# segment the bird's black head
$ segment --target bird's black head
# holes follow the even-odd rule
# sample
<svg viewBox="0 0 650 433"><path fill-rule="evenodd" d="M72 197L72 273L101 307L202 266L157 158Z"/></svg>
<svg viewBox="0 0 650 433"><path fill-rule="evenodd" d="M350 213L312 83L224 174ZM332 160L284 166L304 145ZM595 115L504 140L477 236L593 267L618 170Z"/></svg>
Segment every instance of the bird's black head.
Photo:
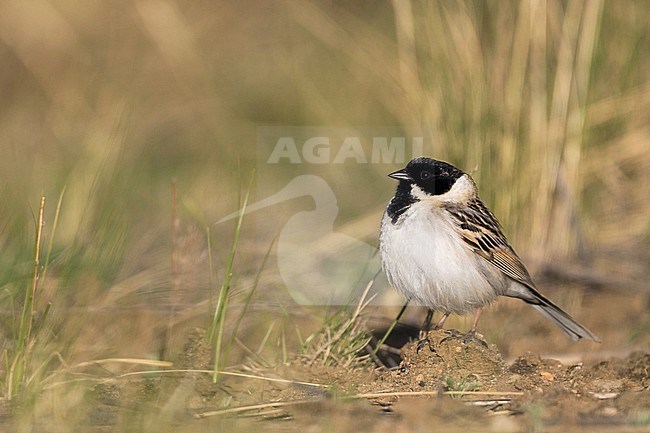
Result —
<svg viewBox="0 0 650 433"><path fill-rule="evenodd" d="M428 158L422 157L411 160L404 169L399 170L387 175L400 181L398 189L411 190L411 185L415 185L428 195L440 195L449 191L455 183L464 173L462 171L448 163Z"/></svg>

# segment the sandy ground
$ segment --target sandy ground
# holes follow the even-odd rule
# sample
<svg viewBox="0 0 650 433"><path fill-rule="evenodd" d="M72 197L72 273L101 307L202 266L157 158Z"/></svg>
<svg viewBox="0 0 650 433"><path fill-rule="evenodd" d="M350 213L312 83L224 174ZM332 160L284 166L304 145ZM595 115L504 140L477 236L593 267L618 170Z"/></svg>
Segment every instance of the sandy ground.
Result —
<svg viewBox="0 0 650 433"><path fill-rule="evenodd" d="M188 432L229 431L333 432L348 431L373 432L428 432L432 430L513 432L522 431L650 431L650 320L648 309L650 295L642 291L602 290L576 285L553 289L542 287L545 294L569 307L570 312L603 340L602 344L571 341L555 326L522 302L503 300L487 309L482 316L477 338L466 338L460 333L468 330L472 318L449 318L448 329L429 332L429 343L418 347L414 340L422 310L410 309L390 341L393 353L379 352L381 362L393 368L378 368L376 360L345 368L310 362L305 356L290 355L288 362L270 366L250 359L233 368L215 384L207 370L212 369L212 350L206 342L204 329L186 327L179 354L172 359L174 372L149 371L145 374L121 375L143 369L138 366L95 366L77 374L68 381L45 391L27 415L13 417L5 406L0 417L11 431L55 432L74 431L105 432L131 431ZM380 336L393 311L368 311L365 323Z"/></svg>
<svg viewBox="0 0 650 433"><path fill-rule="evenodd" d="M385 371L372 366L348 368L308 364L300 357L279 368L239 369L250 377L225 376L215 385L209 375L198 373L143 379L108 381L94 387L91 394L92 407L84 422L91 431L119 431L139 411L159 413L173 431L212 431L216 428L232 431L252 431L322 432L339 431L406 432L431 431L432 426L449 431L610 431L621 428L625 431L650 431L650 351L633 351L621 357L593 357L585 361L563 362L529 351L506 361L496 344L486 342L480 334L475 338L465 338L462 334L447 330L429 332L429 344L419 345L413 341L402 347L399 367ZM178 368L199 370L210 368L211 354L200 329L191 332L177 364Z"/></svg>

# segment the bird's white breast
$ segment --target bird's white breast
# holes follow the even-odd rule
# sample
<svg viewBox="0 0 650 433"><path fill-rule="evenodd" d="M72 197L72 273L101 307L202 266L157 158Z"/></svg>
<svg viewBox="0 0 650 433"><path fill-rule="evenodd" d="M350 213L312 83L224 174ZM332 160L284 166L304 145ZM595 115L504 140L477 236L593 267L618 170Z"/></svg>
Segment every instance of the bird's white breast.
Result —
<svg viewBox="0 0 650 433"><path fill-rule="evenodd" d="M461 314L485 305L496 298L497 292L490 282L499 283L503 280L502 275L468 248L454 229L453 223L445 214L445 210L426 201L414 203L394 224L386 213L383 218L380 239L380 248L382 259L382 265L390 283L413 302L440 311Z"/></svg>

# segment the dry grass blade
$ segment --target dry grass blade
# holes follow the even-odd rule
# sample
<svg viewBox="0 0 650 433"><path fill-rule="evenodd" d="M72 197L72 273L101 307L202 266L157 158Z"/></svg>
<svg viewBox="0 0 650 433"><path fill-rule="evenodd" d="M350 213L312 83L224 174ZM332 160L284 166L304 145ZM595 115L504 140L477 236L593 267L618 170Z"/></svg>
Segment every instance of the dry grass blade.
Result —
<svg viewBox="0 0 650 433"><path fill-rule="evenodd" d="M186 369L168 369L164 370L151 370L137 371L124 373L110 377L109 380L123 379L138 376L145 376L156 375L161 376L171 374L201 374L214 375L214 370ZM225 371L220 371L218 375L244 378L279 383L319 388L328 388L329 386L324 384L263 376L237 372ZM153 361L137 359L107 359L81 363L74 366L66 370L67 371L74 369L109 363L125 363L158 367L170 367L171 363L160 361ZM72 381L63 381L50 384L45 389L49 389L75 381L103 381L107 379L94 376L84 378L79 378Z"/></svg>
<svg viewBox="0 0 650 433"><path fill-rule="evenodd" d="M524 395L524 392L500 392L478 391L448 391L444 392L432 391L415 391L411 392L406 391L402 392L393 392L365 393L339 397L343 400L368 399L386 397L411 397L416 396L463 395L489 396L504 397L512 397ZM201 418L234 414L255 410L293 406L299 405L316 403L325 400L322 398L306 399L270 402L232 407L198 413L194 416Z"/></svg>
<svg viewBox="0 0 650 433"><path fill-rule="evenodd" d="M269 377L229 371L220 371L218 375L246 378L273 382L322 388L327 388L329 385L286 379ZM151 371L144 371L124 373L115 378L121 378L138 375L159 374L186 373L191 373L214 374L212 370L181 369L180 369L172 369L174 370Z"/></svg>
<svg viewBox="0 0 650 433"><path fill-rule="evenodd" d="M150 366L157 367L169 367L173 366L173 362L154 360L147 359L125 358L108 358L102 359L89 361L80 363L69 368L72 369L76 369L94 365L101 365L113 363L140 365Z"/></svg>
<svg viewBox="0 0 650 433"><path fill-rule="evenodd" d="M359 356L359 352L372 340L365 327L361 314L373 298L367 299L368 293L374 282L372 279L366 286L353 312L346 308L342 308L326 318L324 326L317 332L306 339L303 348L309 366L318 362L324 365L336 365L346 368L364 364L370 359L370 355Z"/></svg>
<svg viewBox="0 0 650 433"><path fill-rule="evenodd" d="M212 411L202 412L195 415L196 418L204 418L223 415L239 413L254 410L275 408L313 403L320 400L318 399L310 399L306 400L283 401L266 403L226 408Z"/></svg>
<svg viewBox="0 0 650 433"><path fill-rule="evenodd" d="M522 392L508 392L486 391L445 391L441 392L435 391L402 391L400 392L389 392L369 393L359 394L353 397L356 398L375 398L389 396L399 397L410 396L448 395L465 395L488 396L501 396L505 397L512 396L520 396L525 394Z"/></svg>

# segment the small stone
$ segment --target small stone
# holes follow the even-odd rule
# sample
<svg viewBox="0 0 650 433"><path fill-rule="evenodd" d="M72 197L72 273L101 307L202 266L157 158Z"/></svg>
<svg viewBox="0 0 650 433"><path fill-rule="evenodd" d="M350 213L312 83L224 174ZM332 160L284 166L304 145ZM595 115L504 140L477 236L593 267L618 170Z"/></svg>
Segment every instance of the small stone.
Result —
<svg viewBox="0 0 650 433"><path fill-rule="evenodd" d="M590 388L596 392L614 392L621 391L623 387L623 381L619 379L607 380L609 379L596 379L592 381Z"/></svg>
<svg viewBox="0 0 650 433"><path fill-rule="evenodd" d="M545 371L543 371L539 373L541 377L545 380L551 382L552 380L553 382L555 378L552 373Z"/></svg>
<svg viewBox="0 0 650 433"><path fill-rule="evenodd" d="M600 400L614 399L614 398L618 397L619 393L612 392L608 393L601 392L597 392L595 393L591 393L591 395Z"/></svg>
<svg viewBox="0 0 650 433"><path fill-rule="evenodd" d="M533 353L529 352L524 355L516 359L510 367L509 370L513 373L521 374L526 375L535 372L542 363L540 356Z"/></svg>

